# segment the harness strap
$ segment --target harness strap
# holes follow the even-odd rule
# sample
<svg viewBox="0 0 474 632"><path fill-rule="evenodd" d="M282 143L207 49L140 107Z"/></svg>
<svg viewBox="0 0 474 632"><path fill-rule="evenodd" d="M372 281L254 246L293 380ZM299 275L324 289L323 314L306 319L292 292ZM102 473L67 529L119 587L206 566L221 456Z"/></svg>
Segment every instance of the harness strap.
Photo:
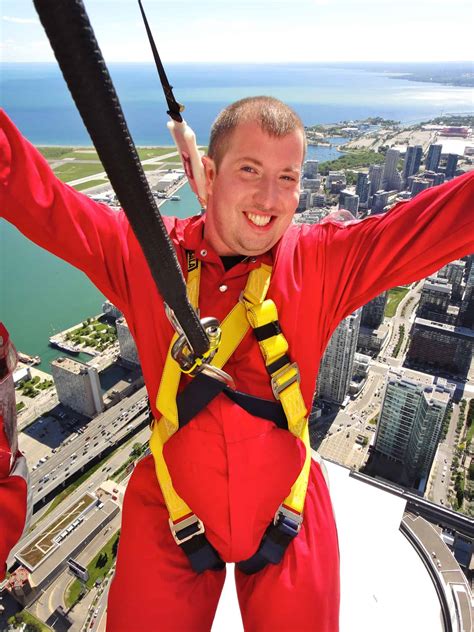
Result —
<svg viewBox="0 0 474 632"><path fill-rule="evenodd" d="M221 381L200 372L177 396L177 406L179 418L179 429L188 423L221 392L251 415L272 421L280 428L288 430L287 419L280 403L250 395L230 388Z"/></svg>
<svg viewBox="0 0 474 632"><path fill-rule="evenodd" d="M254 330L270 377L274 397L280 401L289 431L304 442L307 451L303 467L288 496L279 507L272 522L267 529L257 552L251 558L236 564L242 572L249 574L259 571L268 563L279 563L287 547L300 531L311 460L311 455L305 405L299 386L299 369L287 355L288 344L281 331L275 304L265 297L270 283L271 267L264 264L251 272L240 301L222 322L222 339L220 347L212 361L212 365L222 368L240 343L251 325ZM223 384L201 373L177 396L181 370L170 354L176 335L170 345L156 401L157 407L163 415L159 421L153 420L150 447L154 457L157 476L170 516L170 527L174 538L188 556L194 570L201 572L208 569L219 570L224 564L206 538L204 525L174 490L169 472L163 456L163 444L183 425L189 421L221 391L235 401L256 407L254 414L265 417L257 412L264 410L273 416L276 403L232 391ZM188 253L188 282L190 302L197 308L200 271L199 262Z"/></svg>
<svg viewBox="0 0 474 632"><path fill-rule="evenodd" d="M288 344L280 328L276 306L271 298L259 303L244 291L243 300L247 310L247 317L253 329L259 344L271 382L273 393L276 399L280 400L288 422L288 429L305 444L306 452L305 459L301 472L291 488L290 493L277 510L274 519L265 532L257 552L252 556L236 565L238 569L246 574L253 574L261 570L269 563L276 564L280 562L288 546L298 534L302 526L304 505L309 477L311 454L307 417L307 410L300 389L300 376L297 364L292 362L287 354Z"/></svg>
<svg viewBox="0 0 474 632"><path fill-rule="evenodd" d="M163 453L164 444L179 428L178 405L177 392L181 375L181 371L178 364L171 356L171 349L177 337L173 336L168 352L157 396L156 405L162 416L159 421L152 421L152 433L150 439L150 449L153 455L157 477L170 517L169 522L172 535L177 543L189 557L192 568L197 572L222 569L225 565L205 536L205 527L183 499L175 491ZM249 329L245 306L240 301L226 317L221 325L222 337L220 346L212 361L212 365L222 368L233 353ZM246 288L251 296L260 296L263 301L270 282L271 266L263 265L249 273ZM193 307L197 308L200 276L200 266L192 253L188 253L188 277L189 299Z"/></svg>

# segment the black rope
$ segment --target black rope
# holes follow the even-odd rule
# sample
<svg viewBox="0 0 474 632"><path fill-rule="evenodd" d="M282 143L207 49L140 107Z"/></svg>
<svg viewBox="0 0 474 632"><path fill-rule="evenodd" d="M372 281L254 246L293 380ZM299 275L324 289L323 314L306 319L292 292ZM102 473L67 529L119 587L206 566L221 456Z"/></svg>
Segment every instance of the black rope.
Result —
<svg viewBox="0 0 474 632"><path fill-rule="evenodd" d="M167 234L160 214L150 190L116 93L83 4L81 0L56 1L46 0L34 0L34 4L67 84L113 187L144 253L152 275L164 301L172 308L195 353L201 357L209 348L209 341L194 310L188 300L184 281L174 248Z"/></svg>
<svg viewBox="0 0 474 632"><path fill-rule="evenodd" d="M141 0L138 0L139 5L142 16L149 41L161 83L169 109L167 113L171 118L178 122L183 122L180 112L184 110L184 106L177 102L172 91L172 87L169 83L162 63L151 32Z"/></svg>

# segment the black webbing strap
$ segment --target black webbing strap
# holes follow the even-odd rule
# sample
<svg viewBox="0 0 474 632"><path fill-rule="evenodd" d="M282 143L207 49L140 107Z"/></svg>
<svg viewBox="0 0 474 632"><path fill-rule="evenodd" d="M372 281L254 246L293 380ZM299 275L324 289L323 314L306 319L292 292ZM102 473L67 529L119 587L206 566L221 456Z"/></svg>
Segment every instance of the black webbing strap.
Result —
<svg viewBox="0 0 474 632"><path fill-rule="evenodd" d="M269 338L277 335L282 333L280 326L278 321L274 321L258 327L253 328L253 332L257 340L260 342Z"/></svg>
<svg viewBox="0 0 474 632"><path fill-rule="evenodd" d="M176 541L188 558L194 571L200 573L209 570L218 571L225 568L225 564L214 547L208 541L204 533L195 533L197 526L193 524L176 533L178 539ZM181 543L179 539L183 540Z"/></svg>
<svg viewBox="0 0 474 632"><path fill-rule="evenodd" d="M200 373L177 395L177 404L180 429L188 423L220 393L222 392L230 399L250 414L273 422L280 428L288 430L287 419L280 403L253 396L239 391L235 391L226 386L224 382Z"/></svg>
<svg viewBox="0 0 474 632"><path fill-rule="evenodd" d="M82 1L53 2L49 0L34 0L34 4L68 86L106 172L142 249L154 280L163 299L174 312L195 354L200 358L209 350L209 341L196 313L189 302L183 277L173 245L170 240L150 189L127 125L114 87Z"/></svg>
<svg viewBox="0 0 474 632"><path fill-rule="evenodd" d="M276 360L272 363L266 366L267 371L270 375L271 376L277 371L287 365L291 363L291 360L288 355L284 354L283 356Z"/></svg>
<svg viewBox="0 0 474 632"><path fill-rule="evenodd" d="M280 511L277 515L276 519L270 523L255 554L246 560L241 561L236 564L237 569L245 574L249 575L257 573L269 564L278 564L283 557L288 547L299 532L301 528L301 521L292 519L292 517Z"/></svg>
<svg viewBox="0 0 474 632"><path fill-rule="evenodd" d="M181 428L189 422L219 394L226 387L225 383L200 372L178 395L176 399L178 412L179 426Z"/></svg>
<svg viewBox="0 0 474 632"><path fill-rule="evenodd" d="M223 392L227 397L236 403L242 408L252 415L258 417L274 422L280 428L288 430L288 424L286 416L280 403L275 401L268 400L250 395L239 391L234 391L226 387Z"/></svg>

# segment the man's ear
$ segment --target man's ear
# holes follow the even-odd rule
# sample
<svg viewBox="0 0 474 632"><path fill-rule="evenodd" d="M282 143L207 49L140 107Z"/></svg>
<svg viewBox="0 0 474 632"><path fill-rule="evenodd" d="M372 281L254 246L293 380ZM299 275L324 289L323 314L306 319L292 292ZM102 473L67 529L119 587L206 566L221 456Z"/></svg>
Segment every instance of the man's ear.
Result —
<svg viewBox="0 0 474 632"><path fill-rule="evenodd" d="M212 195L212 191L217 171L215 163L213 159L206 155L201 158L205 173L206 187L207 196Z"/></svg>

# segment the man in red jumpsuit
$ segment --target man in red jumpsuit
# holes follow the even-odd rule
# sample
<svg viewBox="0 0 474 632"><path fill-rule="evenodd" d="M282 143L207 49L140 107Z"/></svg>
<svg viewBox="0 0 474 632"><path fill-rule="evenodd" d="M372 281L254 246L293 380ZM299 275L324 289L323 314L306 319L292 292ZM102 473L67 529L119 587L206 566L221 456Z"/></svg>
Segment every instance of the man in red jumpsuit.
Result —
<svg viewBox="0 0 474 632"><path fill-rule="evenodd" d="M304 156L304 130L300 120L288 107L273 99L255 98L228 107L214 125L205 165L208 197L207 214L187 219L164 218L182 268L186 271L186 251L193 251L202 264L199 307L201 315L222 319L236 304L251 271L263 262L274 265L268 296L277 304L280 326L289 344L289 356L299 365L304 402L309 410L320 360L331 334L342 319L386 289L425 277L450 261L474 251L474 174L461 176L444 185L424 191L411 201L399 204L385 214L345 223L335 218L310 227L290 224L298 203L300 171ZM166 355L173 332L142 252L124 214L98 204L58 181L40 156L2 113L0 121L0 214L36 243L81 269L125 315L137 345L153 412L158 417L155 401ZM254 554L270 521L301 470L305 452L299 439L265 419L254 417L221 394L165 444L164 454L175 489L205 524L207 538L225 562L238 562ZM209 631L224 581L224 570L196 574L170 534L167 511L156 478L153 460L148 456L135 469L125 495L116 573L109 594L107 629L111 632L143 630ZM279 630L329 632L338 631L339 563L337 536L329 494L319 464L312 462L302 530L288 548L282 561L250 576L236 571L238 597L246 631ZM249 331L224 368L234 379L237 389L269 400L274 398L258 343Z"/></svg>

